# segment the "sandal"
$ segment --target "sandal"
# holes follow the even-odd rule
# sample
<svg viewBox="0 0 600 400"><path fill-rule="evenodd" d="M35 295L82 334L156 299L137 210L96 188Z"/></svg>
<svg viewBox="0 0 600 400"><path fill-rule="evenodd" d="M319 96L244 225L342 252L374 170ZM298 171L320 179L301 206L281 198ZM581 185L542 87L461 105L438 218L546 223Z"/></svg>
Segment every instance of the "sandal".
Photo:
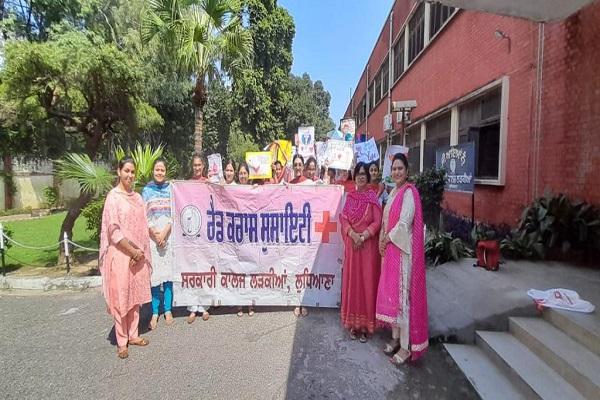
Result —
<svg viewBox="0 0 600 400"><path fill-rule="evenodd" d="M411 353L408 351L404 349L400 349L390 358L390 362L395 365L399 366L405 363L411 357Z"/></svg>
<svg viewBox="0 0 600 400"><path fill-rule="evenodd" d="M301 308L299 307L295 307L294 311L293 312L296 317L300 317L301 313Z"/></svg>
<svg viewBox="0 0 600 400"><path fill-rule="evenodd" d="M158 320L158 315L153 315L149 324L149 328L150 330L154 330L157 328Z"/></svg>
<svg viewBox="0 0 600 400"><path fill-rule="evenodd" d="M165 315L166 325L170 326L174 324L175 323L175 319L173 317L171 312L167 312L169 313L165 313Z"/></svg>
<svg viewBox="0 0 600 400"><path fill-rule="evenodd" d="M248 313L249 317L252 317L253 316L255 312L253 308L254 307L249 307Z"/></svg>
<svg viewBox="0 0 600 400"><path fill-rule="evenodd" d="M188 324L192 324L195 320L196 318L196 314L197 313L193 312L187 317L187 322Z"/></svg>
<svg viewBox="0 0 600 400"><path fill-rule="evenodd" d="M350 339L352 340L356 340L357 338L356 331L353 329L351 329L350 332Z"/></svg>
<svg viewBox="0 0 600 400"><path fill-rule="evenodd" d="M129 345L141 346L142 347L146 346L149 344L149 340L145 338L141 337L140 337L136 339L138 340L133 341L129 341Z"/></svg>
<svg viewBox="0 0 600 400"><path fill-rule="evenodd" d="M243 315L243 309L242 307L238 307L237 317L238 315L238 317L242 317Z"/></svg>
<svg viewBox="0 0 600 400"><path fill-rule="evenodd" d="M203 312L202 316L202 320L205 321L206 321L210 318L210 314L206 311L204 312Z"/></svg>
<svg viewBox="0 0 600 400"><path fill-rule="evenodd" d="M118 358L123 359L128 358L128 348L126 347L122 348L118 348Z"/></svg>
<svg viewBox="0 0 600 400"><path fill-rule="evenodd" d="M362 343L366 343L368 339L366 333L362 333L359 339L360 342Z"/></svg>
<svg viewBox="0 0 600 400"><path fill-rule="evenodd" d="M391 356L397 352L400 348L400 342L395 340L390 341L392 342L386 343L386 344L383 350L384 354Z"/></svg>

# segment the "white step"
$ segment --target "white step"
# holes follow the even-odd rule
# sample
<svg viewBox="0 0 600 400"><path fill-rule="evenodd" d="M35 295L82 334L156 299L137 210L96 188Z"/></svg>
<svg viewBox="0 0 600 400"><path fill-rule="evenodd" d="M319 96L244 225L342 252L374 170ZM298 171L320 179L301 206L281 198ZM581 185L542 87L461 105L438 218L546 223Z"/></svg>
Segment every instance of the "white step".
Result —
<svg viewBox="0 0 600 400"><path fill-rule="evenodd" d="M508 333L496 332L476 331L476 343L486 352L509 377L514 384L530 398L536 397L546 400L583 400L584 398L578 391L516 338Z"/></svg>
<svg viewBox="0 0 600 400"><path fill-rule="evenodd" d="M600 399L600 357L575 340L546 321L540 318L532 318L510 317L509 322L509 331L546 363L551 367L588 399Z"/></svg>
<svg viewBox="0 0 600 400"><path fill-rule="evenodd" d="M582 313L548 308L543 311L543 317L548 321L575 339L597 355L600 356L600 317L597 310L593 313Z"/></svg>
<svg viewBox="0 0 600 400"><path fill-rule="evenodd" d="M484 353L480 348L471 345L445 344L445 348L468 379L482 400L500 400L511 399L518 400L526 398L511 382L507 377Z"/></svg>

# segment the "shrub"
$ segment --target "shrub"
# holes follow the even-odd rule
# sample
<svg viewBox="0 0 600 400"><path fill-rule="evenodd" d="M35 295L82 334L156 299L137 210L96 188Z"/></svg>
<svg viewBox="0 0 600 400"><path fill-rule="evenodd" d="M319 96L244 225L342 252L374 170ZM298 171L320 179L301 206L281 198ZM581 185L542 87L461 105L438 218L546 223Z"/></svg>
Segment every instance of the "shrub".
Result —
<svg viewBox="0 0 600 400"><path fill-rule="evenodd" d="M10 238L12 238L13 232L5 226L3 224L3 231L4 235ZM5 238L4 239L4 247L6 251L12 247L12 242L11 242Z"/></svg>
<svg viewBox="0 0 600 400"><path fill-rule="evenodd" d="M413 176L411 180L417 188L421 197L424 222L433 229L438 229L441 212L441 203L443 199L446 176L445 170L432 168Z"/></svg>
<svg viewBox="0 0 600 400"><path fill-rule="evenodd" d="M32 210L32 209L29 205L28 207L22 208L16 208L4 210L0 210L0 216L8 216L22 214L31 214Z"/></svg>
<svg viewBox="0 0 600 400"><path fill-rule="evenodd" d="M56 208L58 205L59 199L58 192L57 188L50 186L49 186L43 189L43 196L45 200L46 205L50 208Z"/></svg>
<svg viewBox="0 0 600 400"><path fill-rule="evenodd" d="M425 254L429 265L436 266L451 261L457 261L463 257L473 257L473 251L459 238L453 237L451 233L434 231L428 231L427 233L425 247Z"/></svg>
<svg viewBox="0 0 600 400"><path fill-rule="evenodd" d="M572 201L563 194L554 195L548 191L544 196L537 199L523 211L518 227L503 241L503 248L514 257L525 257L534 256L538 258L557 258L564 257L569 254L585 259L590 260L600 255L600 209L590 204L580 201Z"/></svg>
<svg viewBox="0 0 600 400"><path fill-rule="evenodd" d="M455 237L459 238L468 243L471 239L471 233L472 223L470 219L465 218L450 211L442 211L443 231L452 233L450 234Z"/></svg>
<svg viewBox="0 0 600 400"><path fill-rule="evenodd" d="M86 228L90 233L90 237L97 242L99 242L102 219L103 208L105 199L106 198L103 196L93 200L82 210L82 214L86 219Z"/></svg>

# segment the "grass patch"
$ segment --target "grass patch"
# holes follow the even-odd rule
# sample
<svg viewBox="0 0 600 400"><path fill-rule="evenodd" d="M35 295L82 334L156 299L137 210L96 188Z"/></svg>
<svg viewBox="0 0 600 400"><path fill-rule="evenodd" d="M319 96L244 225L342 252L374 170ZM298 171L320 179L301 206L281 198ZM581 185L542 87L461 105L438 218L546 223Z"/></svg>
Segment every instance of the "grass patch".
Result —
<svg viewBox="0 0 600 400"><path fill-rule="evenodd" d="M13 232L13 239L25 245L36 247L48 246L57 243L61 225L66 215L66 211L45 217L9 222L5 222L4 225ZM58 247L46 250L36 250L23 248L14 244L6 253L6 257L7 269L12 270L27 267L53 266L57 264L58 257ZM81 216L77 219L74 227L72 240L80 245L91 248L98 248L98 244L90 238L90 234L85 230L86 222L85 217ZM77 257L90 252L79 249L74 252L75 257Z"/></svg>

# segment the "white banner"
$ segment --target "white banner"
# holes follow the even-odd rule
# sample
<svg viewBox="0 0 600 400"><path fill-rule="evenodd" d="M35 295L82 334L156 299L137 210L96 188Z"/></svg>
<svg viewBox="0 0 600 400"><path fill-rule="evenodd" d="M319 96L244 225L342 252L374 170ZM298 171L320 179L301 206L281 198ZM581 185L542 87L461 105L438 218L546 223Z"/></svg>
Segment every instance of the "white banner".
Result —
<svg viewBox="0 0 600 400"><path fill-rule="evenodd" d="M370 163L379 159L379 152L375 140L372 138L367 141L360 143L356 143L354 146L354 150L356 154L357 163L358 162Z"/></svg>
<svg viewBox="0 0 600 400"><path fill-rule="evenodd" d="M172 236L175 262L174 305L301 305L323 307L338 307L341 294L341 270L343 247L338 216L341 211L343 188L337 185L302 186L298 185L226 186L187 181L173 181L174 222Z"/></svg>
<svg viewBox="0 0 600 400"><path fill-rule="evenodd" d="M351 169L354 156L353 143L341 140L330 139L326 144L325 159L329 161L329 168L345 170Z"/></svg>

